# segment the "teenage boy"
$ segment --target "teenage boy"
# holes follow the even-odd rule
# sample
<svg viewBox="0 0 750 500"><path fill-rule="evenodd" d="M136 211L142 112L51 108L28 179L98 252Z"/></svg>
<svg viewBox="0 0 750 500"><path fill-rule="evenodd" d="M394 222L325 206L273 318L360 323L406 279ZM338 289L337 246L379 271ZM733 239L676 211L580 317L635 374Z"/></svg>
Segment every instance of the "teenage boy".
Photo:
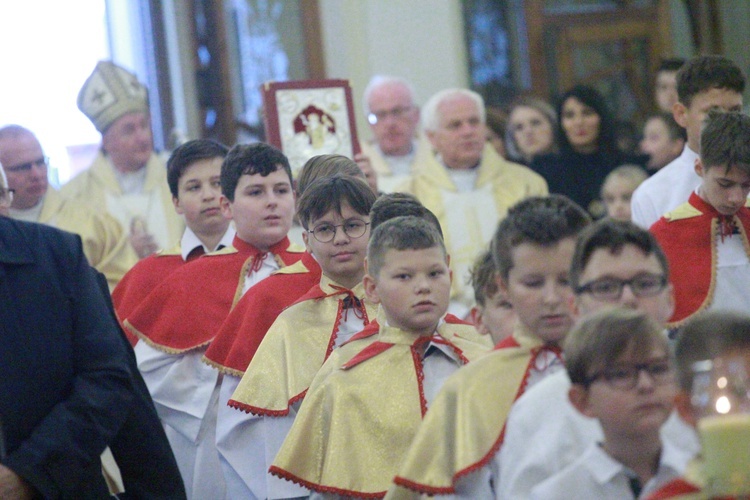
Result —
<svg viewBox="0 0 750 500"><path fill-rule="evenodd" d="M201 139L186 142L173 151L167 163L167 180L176 212L184 217L186 227L179 245L172 249L164 249L139 261L122 279L112 293L112 298L119 320L130 317L138 305L163 279L185 263L205 254L231 245L235 232L229 220L222 216L219 200L221 195L220 179L221 165L228 150L224 145L211 140ZM133 346L138 338L127 333Z"/></svg>
<svg viewBox="0 0 750 500"><path fill-rule="evenodd" d="M591 443L578 459L558 473L539 484L531 492L531 499L546 500L576 498L640 498L678 476L687 465L687 458L660 437L660 429L672 411L676 389L674 372L670 362L669 344L661 325L642 312L621 308L601 311L587 318L572 331L565 341L566 369L572 383L569 395L570 402L583 416L599 420L605 437L601 442Z"/></svg>
<svg viewBox="0 0 750 500"><path fill-rule="evenodd" d="M320 281L321 272L319 264L309 252L305 252L300 260L293 265L281 269L249 290L232 309L205 353L204 361L220 370L224 374L219 416L238 383L264 336L279 314ZM365 179L364 175L356 163L341 155L329 154L315 156L308 160L300 171L297 180L297 199L299 200L308 185L318 178L340 174Z"/></svg>
<svg viewBox="0 0 750 500"><path fill-rule="evenodd" d="M365 327L376 314L376 306L365 299L362 282L367 244L369 240L370 210L376 196L365 181L346 176L336 175L319 179L310 185L299 200L298 217L305 231L303 235L308 250L320 265L322 272L321 280L292 305L283 311L269 329L230 400L228 406L247 413L234 418L235 426L231 429L223 429L219 436L223 455L232 470L227 472L227 483L232 497L289 498L306 494L291 484L265 475L292 423L310 383L331 352Z"/></svg>
<svg viewBox="0 0 750 500"><path fill-rule="evenodd" d="M655 101L659 110L671 113L674 105L678 101L677 82L677 74L680 68L685 64L685 60L680 58L669 58L661 61L656 73L654 93Z"/></svg>
<svg viewBox="0 0 750 500"><path fill-rule="evenodd" d="M597 222L583 232L577 243L570 274L577 310L585 316L600 310L616 306L629 308L644 312L661 325L665 324L674 309L673 288L667 283L668 269L666 258L652 235L647 231L631 223L607 219ZM527 498L532 487L559 471L580 456L590 444L603 438L601 428L595 420L583 418L573 407L567 396L570 386L570 379L564 371L549 377L523 395L514 405L507 422L504 446L490 464L491 472L500 480L496 482L496 492L500 498ZM674 414L664 427L662 436L683 450L687 456L692 456L698 449L697 436Z"/></svg>
<svg viewBox="0 0 750 500"><path fill-rule="evenodd" d="M479 256L475 263L471 273L471 283L473 288L476 305L471 310L470 317L480 334L489 336L493 344L497 344L512 334L517 322L517 318L512 306L507 300L506 296L500 289L497 282L495 268L491 253L489 250Z"/></svg>
<svg viewBox="0 0 750 500"><path fill-rule="evenodd" d="M456 324L457 319L446 315L450 294L451 275L442 238L433 225L415 217L398 217L382 224L373 233L368 249L368 267L364 282L367 297L381 306L378 318L349 342L334 352L313 381L301 410L271 469L271 473L321 493L351 496L379 497L384 495L422 418L444 379L461 365L486 352L488 346L470 324Z"/></svg>
<svg viewBox="0 0 750 500"><path fill-rule="evenodd" d="M677 73L677 88L679 100L673 107L673 115L678 124L687 130L687 143L681 155L646 181L634 192L632 200L632 213L634 222L647 229L665 213L683 203L697 187L701 181L694 170L696 160L700 151L700 131L707 114L711 109L720 109L726 111L740 111L743 103L742 96L745 86L745 78L740 68L730 60L721 56L701 56L688 61Z"/></svg>
<svg viewBox="0 0 750 500"><path fill-rule="evenodd" d="M287 158L279 151L267 144L237 145L227 155L221 169L221 206L224 216L234 221L236 233L232 246L186 264L168 275L125 321L126 326L140 339L135 349L139 365L167 431L190 496L197 498L221 498L224 494L224 483L215 446L215 425L219 372L201 361L204 352L232 307L249 288L275 271L300 259L303 250L291 248L287 235L292 222L294 203L291 172Z"/></svg>
<svg viewBox="0 0 750 500"><path fill-rule="evenodd" d="M494 352L461 370L447 381L416 436L395 480L397 485L425 494L450 494L456 492L456 482L463 476L482 468L493 456L502 443L505 420L514 400L545 377L563 368L560 344L573 324L572 303L573 293L569 285L569 271L576 239L580 231L590 223L589 216L577 205L564 196L554 195L544 198L529 198L515 205L498 227L492 242L492 254L499 277L499 285L518 316L518 323L513 335L499 344ZM470 483L485 490L472 490L475 496L489 495L489 480L483 470L480 477L472 477ZM406 495L404 490L394 490L394 496Z"/></svg>
<svg viewBox="0 0 750 500"><path fill-rule="evenodd" d="M640 152L649 156L646 167L651 174L661 169L680 156L684 148L686 140L686 131L675 120L671 111L669 113L663 112L656 113L647 117L643 130L643 137L639 144Z"/></svg>
<svg viewBox="0 0 750 500"><path fill-rule="evenodd" d="M695 164L695 171L702 181L696 191L689 195L688 201L666 214L650 229L663 248L672 268L671 280L675 290L675 311L669 322L669 327L677 327L704 310L717 307L750 313L747 295L750 278L750 243L747 236L750 231L750 209L746 206L750 192L750 117L740 113L711 112L701 135L701 154Z"/></svg>
<svg viewBox="0 0 750 500"><path fill-rule="evenodd" d="M750 364L750 316L726 311L712 311L704 314L688 323L678 336L675 348L675 355L679 388L675 400L676 408L684 420L695 426L701 410L693 406L692 401L693 368L695 363L710 360L714 362L729 358L744 357L746 369ZM706 492L702 493L705 479L703 475L701 460L695 459L688 467L683 477L669 483L650 496L648 500L658 500L672 498L696 499L707 498Z"/></svg>

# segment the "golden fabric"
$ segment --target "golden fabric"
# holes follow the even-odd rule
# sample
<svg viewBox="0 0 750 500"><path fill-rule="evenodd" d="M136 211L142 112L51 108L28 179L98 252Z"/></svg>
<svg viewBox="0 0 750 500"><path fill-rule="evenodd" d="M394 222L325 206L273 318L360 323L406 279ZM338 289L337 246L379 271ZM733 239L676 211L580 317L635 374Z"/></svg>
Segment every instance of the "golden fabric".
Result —
<svg viewBox="0 0 750 500"><path fill-rule="evenodd" d="M426 405L422 388L422 363L415 345L426 340L395 328L381 326L378 334L348 343L334 352L314 380L292 428L270 470L276 475L299 483L318 491L365 497L379 497L385 494L422 420ZM443 322L436 331L463 361L472 360L487 353L486 341L469 325ZM378 322L386 321L380 312Z"/></svg>
<svg viewBox="0 0 750 500"><path fill-rule="evenodd" d="M335 331L344 314L355 314L354 309L342 310L342 302L348 296L337 292L345 289L323 275L320 282L320 288L327 297L303 300L289 307L279 315L267 333L230 400L231 406L258 414L281 416L287 414L289 406L303 397L316 374L335 347ZM362 300L366 309L368 322L376 314L377 306L366 300L363 286L360 282L352 291L355 297Z"/></svg>
<svg viewBox="0 0 750 500"><path fill-rule="evenodd" d="M468 273L477 255L487 247L499 221L505 217L509 208L521 200L531 196L546 196L548 192L547 183L541 176L524 166L506 161L491 146L486 145L478 168L474 191L461 194L453 181L447 168L439 162L434 155L430 155L417 169L411 183L402 186L399 190L412 193L439 218L445 237L446 246L451 258L451 268L454 273L452 288L452 300L461 302L469 309L473 304L473 290L467 283Z"/></svg>
<svg viewBox="0 0 750 500"><path fill-rule="evenodd" d="M391 168L379 151L375 144L364 142L361 145L362 153L368 157L372 166L376 173L378 178L378 187L379 191L387 193L398 191L400 186L410 181L411 176L394 175ZM413 173L422 165L426 163L432 155L432 151L431 146L424 134L418 134L416 142L416 150L411 165L411 173Z"/></svg>
<svg viewBox="0 0 750 500"><path fill-rule="evenodd" d="M124 238L129 239L132 217L139 216L146 220L148 231L153 234L160 248L171 248L180 242L185 226L183 219L175 212L166 178L166 167L164 161L154 153L145 166L147 170L142 197L143 203L136 206L123 200L132 196L123 194L114 172L114 167L106 156L100 152L89 169L78 175L61 188L60 193L63 197L80 200L91 205L97 210L107 212L121 224ZM126 252L130 253L130 258L134 264L138 259L132 247L128 242Z"/></svg>
<svg viewBox="0 0 750 500"><path fill-rule="evenodd" d="M506 419L512 405L523 390L532 353L542 346L542 342L519 325L513 335L518 346L496 350L459 371L447 380L426 416L398 472L396 483L401 487L394 487L389 493L388 498L414 498L419 495L403 486L426 493L439 494L451 494L457 478L480 468L490 460L499 449Z"/></svg>
<svg viewBox="0 0 750 500"><path fill-rule="evenodd" d="M123 236L123 229L117 221L106 213L98 212L93 207L79 201L66 199L61 196L54 188L49 187L45 195L42 208L38 222L77 234L81 237L84 252L90 264L105 275L111 290L136 261L133 253L129 251L129 244Z"/></svg>

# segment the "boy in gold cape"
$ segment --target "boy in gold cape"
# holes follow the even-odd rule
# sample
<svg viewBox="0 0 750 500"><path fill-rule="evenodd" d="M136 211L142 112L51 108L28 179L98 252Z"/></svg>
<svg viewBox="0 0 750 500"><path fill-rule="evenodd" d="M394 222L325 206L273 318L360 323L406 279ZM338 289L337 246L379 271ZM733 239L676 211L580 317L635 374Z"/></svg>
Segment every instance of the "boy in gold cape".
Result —
<svg viewBox="0 0 750 500"><path fill-rule="evenodd" d="M486 352L489 344L473 328L446 314L450 295L451 276L442 238L433 225L416 217L398 217L383 224L374 231L368 249L368 270L363 282L368 297L381 306L376 320L346 344L334 352L315 378L289 434L270 469L271 473L302 485L314 491L357 497L383 497L427 409L443 381L460 366Z"/></svg>

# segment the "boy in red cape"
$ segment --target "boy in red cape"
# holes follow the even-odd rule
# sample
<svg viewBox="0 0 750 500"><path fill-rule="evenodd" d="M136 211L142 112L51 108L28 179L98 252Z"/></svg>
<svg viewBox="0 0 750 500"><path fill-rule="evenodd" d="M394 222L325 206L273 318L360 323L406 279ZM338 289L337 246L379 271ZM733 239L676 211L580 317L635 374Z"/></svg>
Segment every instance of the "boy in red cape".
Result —
<svg viewBox="0 0 750 500"><path fill-rule="evenodd" d="M747 197L750 191L750 116L735 112L711 112L701 135L701 153L695 164L695 171L701 178L701 184L685 203L666 214L650 228L668 258L675 295L675 311L669 322L669 327L679 327L696 314L708 309L719 308L746 312L750 312L747 297L750 280L750 244L747 239L750 228L750 210L747 206Z"/></svg>
<svg viewBox="0 0 750 500"><path fill-rule="evenodd" d="M167 276L185 263L205 254L231 245L235 232L228 219L223 217L219 202L221 194L220 177L222 162L228 150L224 145L208 139L187 141L173 151L167 163L167 179L176 212L184 217L186 225L180 244L172 249L164 249L140 261L128 271L112 292L112 298L118 318L122 321L130 316L143 299ZM131 345L135 345L137 337L125 330Z"/></svg>
<svg viewBox="0 0 750 500"><path fill-rule="evenodd" d="M221 208L224 216L234 221L236 233L232 246L184 265L161 282L125 321L126 327L140 339L135 348L139 366L163 421L190 498L223 498L225 486L215 445L215 425L220 373L202 362L203 354L232 307L248 289L278 269L294 263L301 258L303 250L291 247L287 235L292 222L294 206L291 171L287 158L278 150L266 144L236 145L228 154L221 168Z"/></svg>

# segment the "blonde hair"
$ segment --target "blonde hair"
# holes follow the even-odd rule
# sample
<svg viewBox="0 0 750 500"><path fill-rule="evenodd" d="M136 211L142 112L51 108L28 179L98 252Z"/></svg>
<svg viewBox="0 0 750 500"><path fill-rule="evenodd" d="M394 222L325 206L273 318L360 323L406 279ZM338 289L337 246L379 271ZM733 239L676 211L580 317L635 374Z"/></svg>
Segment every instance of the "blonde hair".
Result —
<svg viewBox="0 0 750 500"><path fill-rule="evenodd" d="M601 191L600 195L603 197L606 186L610 182L616 177L618 177L630 182L633 188L633 191L643 182L648 178L648 175L642 167L634 164L624 164L616 168L609 173L604 180L601 187Z"/></svg>

